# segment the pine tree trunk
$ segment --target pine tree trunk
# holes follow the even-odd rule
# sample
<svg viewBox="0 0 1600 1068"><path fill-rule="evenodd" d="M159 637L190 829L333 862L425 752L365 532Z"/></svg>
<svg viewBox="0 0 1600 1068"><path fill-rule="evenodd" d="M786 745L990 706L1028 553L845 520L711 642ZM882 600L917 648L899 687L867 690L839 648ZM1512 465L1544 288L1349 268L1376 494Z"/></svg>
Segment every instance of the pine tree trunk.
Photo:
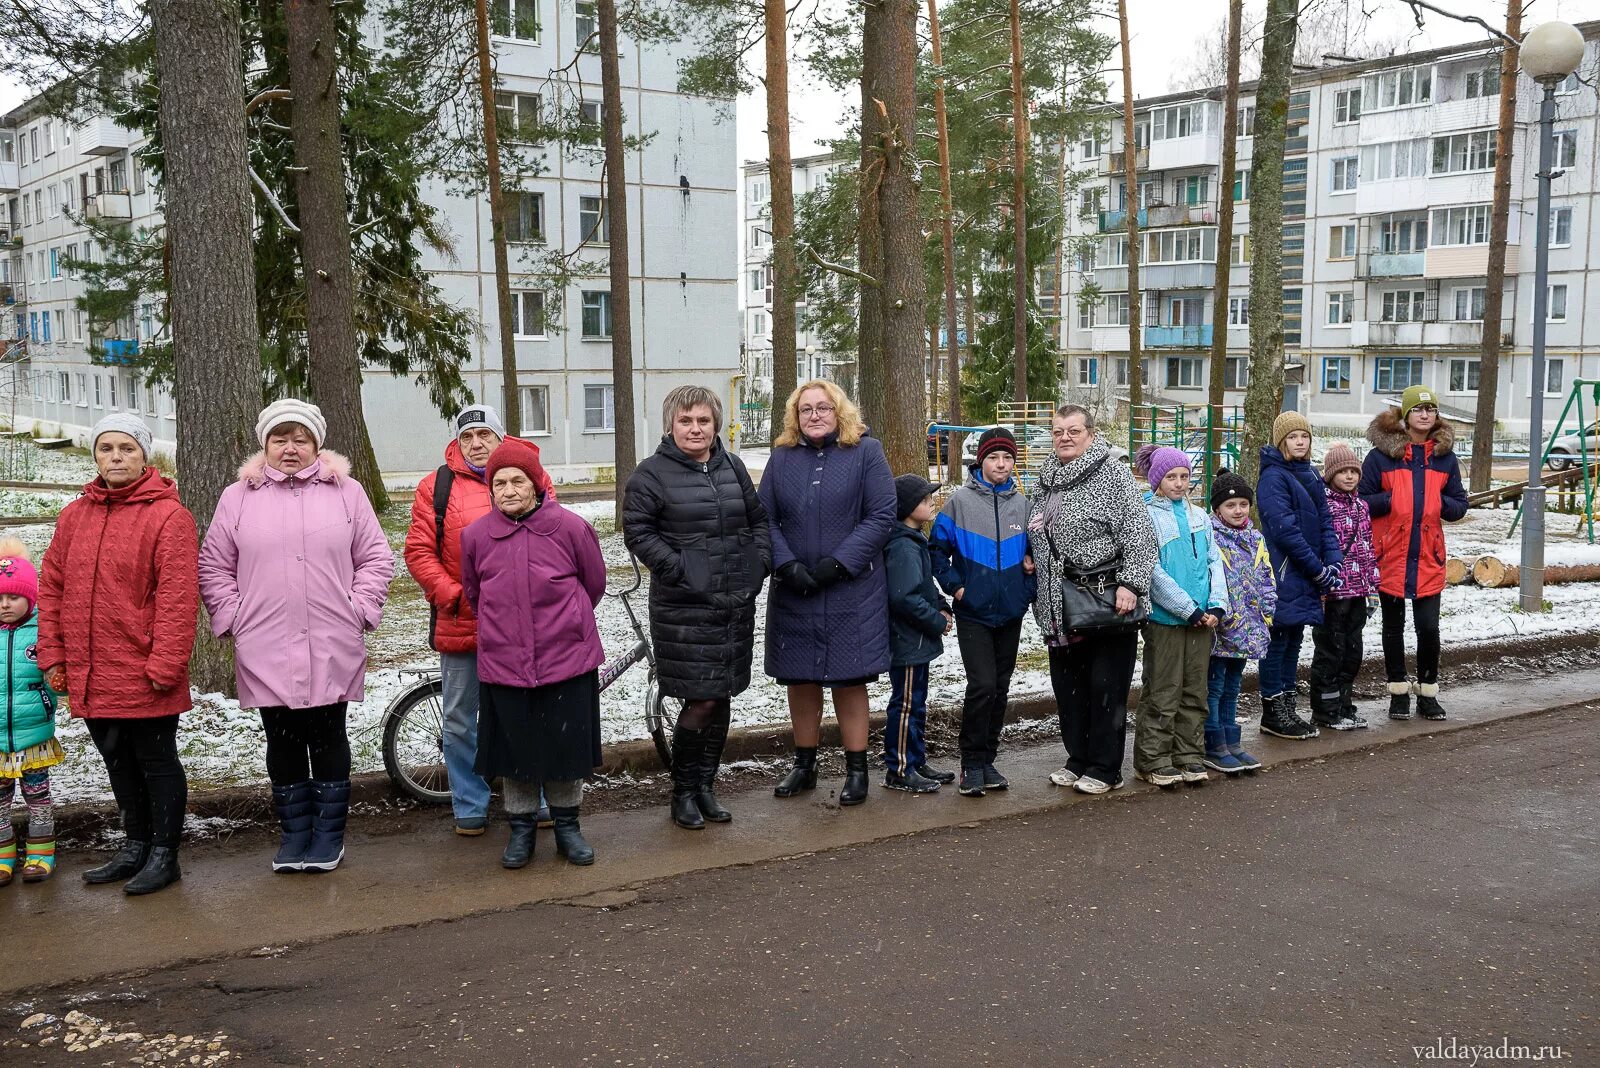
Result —
<svg viewBox="0 0 1600 1068"><path fill-rule="evenodd" d="M488 0L476 0L477 70L482 113L492 250L495 270L495 290L502 373L502 421L510 434L519 434L522 428L519 381L515 344L514 316L510 283L509 260L505 228L505 204L502 186L502 173L494 87L496 82L489 36Z"/></svg>
<svg viewBox="0 0 1600 1068"><path fill-rule="evenodd" d="M1143 403L1142 358L1142 293L1139 282L1139 246L1137 164L1137 152L1135 126L1135 101L1131 70L1131 57L1127 11L1127 0L1117 0L1123 65L1124 109L1124 177L1127 201L1126 219L1129 321L1129 370L1130 428L1134 423L1137 410Z"/></svg>
<svg viewBox="0 0 1600 1068"><path fill-rule="evenodd" d="M1501 341L1501 329L1511 192L1511 175L1516 133L1515 120L1520 49L1506 45L1502 50L1500 69L1500 92L1489 253L1488 257L1479 378L1469 476L1471 492L1480 492L1491 488ZM1506 36L1521 40L1522 0L1507 0Z"/></svg>
<svg viewBox="0 0 1600 1068"><path fill-rule="evenodd" d="M766 47L765 54L771 219L772 227L773 299L771 322L773 373L772 401L775 410L785 403L797 384L796 309L798 294L798 272L794 242L794 203L788 96L787 13L784 0L764 0ZM782 431L782 419L773 419L772 437Z"/></svg>
<svg viewBox="0 0 1600 1068"><path fill-rule="evenodd" d="M158 119L164 145L165 221L169 261L168 298L174 351L174 398L181 414L177 429L178 484L184 505L193 513L203 536L222 491L236 479L238 466L257 446L253 427L262 399L252 236L253 212L244 111L239 7L199 0L152 0L150 6L160 92ZM203 692L233 692L232 647L212 639L203 611L190 671L193 685Z"/></svg>
<svg viewBox="0 0 1600 1068"><path fill-rule="evenodd" d="M918 0L880 0L882 24L878 40L881 58L875 65L886 111L880 129L883 165L879 194L879 218L882 236L883 404L879 435L893 472L900 473L927 470L924 421L925 377L923 366L925 319L923 303L926 292L924 265L926 251L915 178L916 82Z"/></svg>
<svg viewBox="0 0 1600 1068"><path fill-rule="evenodd" d="M305 283L310 390L351 463L352 474L379 513L388 509L389 500L371 442L361 398L362 377L354 302L354 279L341 141L341 111L337 78L337 40L330 0L284 0L289 72L295 175L302 271Z"/></svg>
<svg viewBox="0 0 1600 1068"><path fill-rule="evenodd" d="M1058 381L1063 384L1067 381L1068 369L1066 365L1066 314L1063 304L1066 293L1064 277L1065 258L1064 253L1064 239L1060 235L1054 243L1054 290L1052 304L1055 319L1052 340L1058 355ZM1063 219L1063 234L1065 230L1067 192L1068 142L1062 135L1058 145L1056 196L1054 202L1055 209ZM1063 91L1062 105L1067 106L1067 95Z"/></svg>
<svg viewBox="0 0 1600 1068"><path fill-rule="evenodd" d="M1215 475L1222 436L1220 432L1225 410L1225 376L1227 357L1227 334L1231 264L1231 245L1234 217L1233 181L1236 164L1240 56L1242 31L1242 0L1229 0L1227 62L1219 184L1217 258L1209 387L1210 414L1205 476L1207 491Z"/></svg>
<svg viewBox="0 0 1600 1068"><path fill-rule="evenodd" d="M858 270L872 278L883 280L883 237L880 213L880 193L886 165L882 144L882 119L876 102L882 98L881 80L886 16L880 3L863 4L861 115L862 147L859 186ZM857 402L869 427L881 428L885 403L884 330L884 299L882 289L863 284L859 285L858 346L856 374Z"/></svg>
<svg viewBox="0 0 1600 1068"><path fill-rule="evenodd" d="M1020 405L1028 400L1028 274L1026 219L1026 178L1028 127L1023 79L1023 51L1021 29L1020 0L1011 0L1010 7L1013 187L1013 376L1013 400Z"/></svg>
<svg viewBox="0 0 1600 1068"><path fill-rule="evenodd" d="M597 9L603 97L603 131L607 186L605 209L608 220L614 421L616 525L621 528L624 486L636 467L637 451L631 331L631 304L629 234L626 175L627 160L623 144L623 115L615 0L598 0Z"/></svg>
<svg viewBox="0 0 1600 1068"><path fill-rule="evenodd" d="M938 72L935 82L935 104L941 204L945 319L947 323L946 348L948 361L946 386L948 394L947 409L944 418L949 424L960 425L962 421L955 270L953 204L949 151L949 138L942 59L941 33L938 20L937 0L928 0L933 64ZM952 432L947 448L951 482L958 482L961 435ZM970 338L972 329L969 321L968 332Z"/></svg>
<svg viewBox="0 0 1600 1068"><path fill-rule="evenodd" d="M1283 170L1292 65L1297 29L1299 0L1269 0L1265 23L1261 73L1257 87L1250 199L1250 231L1252 248L1250 341L1251 369L1246 395L1240 469L1253 485L1259 473L1259 448L1269 442L1271 426L1282 408L1284 357L1282 258Z"/></svg>

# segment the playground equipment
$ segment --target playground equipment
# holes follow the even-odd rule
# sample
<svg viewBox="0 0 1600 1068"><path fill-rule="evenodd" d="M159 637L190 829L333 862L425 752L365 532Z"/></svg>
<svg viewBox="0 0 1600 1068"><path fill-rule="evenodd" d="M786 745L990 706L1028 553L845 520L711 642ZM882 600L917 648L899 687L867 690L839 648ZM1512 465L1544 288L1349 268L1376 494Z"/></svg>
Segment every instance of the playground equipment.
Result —
<svg viewBox="0 0 1600 1068"><path fill-rule="evenodd" d="M1050 425L1055 406L1050 401L1038 402L1004 402L998 405L996 424L980 425L929 423L927 432L930 436L941 433L956 433L966 435L977 435L997 424L1011 429L1018 447L1015 477L1025 492L1031 492L1036 482L1038 468L1051 451ZM958 471L963 461L961 456L950 455L945 449L937 449L934 466L938 483L943 484Z"/></svg>
<svg viewBox="0 0 1600 1068"><path fill-rule="evenodd" d="M1588 543L1595 544L1596 469L1600 466L1600 457L1591 453L1587 434L1583 432L1600 406L1600 380L1573 379L1566 402L1547 439L1541 443L1541 468L1549 466L1553 442L1562 436L1569 415L1575 412L1578 426L1578 467L1574 469L1569 458L1565 467L1541 478L1541 484L1566 489L1565 493L1558 492L1557 509L1565 502L1570 510L1576 510L1578 488L1581 482L1582 498L1580 528L1585 529ZM1516 485L1518 504L1508 535L1514 533L1522 517L1522 492L1528 484L1524 482ZM1586 412L1585 404L1586 398L1591 406ZM1501 487L1506 491L1514 487Z"/></svg>
<svg viewBox="0 0 1600 1068"><path fill-rule="evenodd" d="M1192 468L1199 477L1193 481L1208 498L1217 473L1224 469L1237 469L1242 441L1243 418L1240 406L1200 404L1196 405L1167 405L1147 404L1130 409L1128 449L1132 458L1144 444L1170 446L1184 451L1190 456ZM1214 451L1208 446L1212 430L1217 431L1218 445Z"/></svg>

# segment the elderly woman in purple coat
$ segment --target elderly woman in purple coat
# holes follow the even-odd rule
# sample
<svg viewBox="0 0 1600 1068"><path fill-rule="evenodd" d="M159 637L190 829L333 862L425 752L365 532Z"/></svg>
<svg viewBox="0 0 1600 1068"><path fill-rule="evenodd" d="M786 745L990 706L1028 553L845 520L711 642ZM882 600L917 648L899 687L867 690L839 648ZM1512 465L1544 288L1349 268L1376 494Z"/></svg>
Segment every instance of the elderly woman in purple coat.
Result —
<svg viewBox="0 0 1600 1068"><path fill-rule="evenodd" d="M765 672L787 688L795 748L795 765L775 789L776 796L788 797L816 787L816 761L825 688L831 690L846 757L846 780L838 798L841 805L858 805L866 799L869 702L866 685L890 667L887 591L882 555L895 526L896 495L893 477L880 443L867 435L859 410L834 383L812 380L799 386L787 400L783 425L760 483L759 496L770 520L775 582L768 597Z"/></svg>

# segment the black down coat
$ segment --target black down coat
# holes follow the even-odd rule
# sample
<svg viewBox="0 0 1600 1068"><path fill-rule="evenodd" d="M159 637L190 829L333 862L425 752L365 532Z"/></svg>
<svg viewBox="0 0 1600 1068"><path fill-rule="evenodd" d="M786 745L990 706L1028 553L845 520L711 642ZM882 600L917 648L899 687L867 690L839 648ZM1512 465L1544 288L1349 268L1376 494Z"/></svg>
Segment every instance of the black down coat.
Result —
<svg viewBox="0 0 1600 1068"><path fill-rule="evenodd" d="M649 620L662 694L685 700L728 698L741 693L750 683L756 603L762 583L773 567L768 518L742 462L717 440L708 462L693 462L668 436L664 437L655 454L641 462L626 484L623 513L625 545L650 571Z"/></svg>

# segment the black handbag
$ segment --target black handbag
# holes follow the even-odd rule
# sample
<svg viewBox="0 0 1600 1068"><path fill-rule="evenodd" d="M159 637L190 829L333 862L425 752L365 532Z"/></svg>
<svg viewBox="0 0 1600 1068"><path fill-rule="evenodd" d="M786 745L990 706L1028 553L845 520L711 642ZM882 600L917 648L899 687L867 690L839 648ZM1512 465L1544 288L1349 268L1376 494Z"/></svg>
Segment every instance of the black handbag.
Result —
<svg viewBox="0 0 1600 1068"><path fill-rule="evenodd" d="M1141 598L1132 612L1121 614L1116 611L1116 594L1119 587L1116 576L1120 564L1119 560L1091 573L1064 572L1060 580L1062 611L1059 628L1061 633L1134 629L1148 619L1148 608Z"/></svg>

